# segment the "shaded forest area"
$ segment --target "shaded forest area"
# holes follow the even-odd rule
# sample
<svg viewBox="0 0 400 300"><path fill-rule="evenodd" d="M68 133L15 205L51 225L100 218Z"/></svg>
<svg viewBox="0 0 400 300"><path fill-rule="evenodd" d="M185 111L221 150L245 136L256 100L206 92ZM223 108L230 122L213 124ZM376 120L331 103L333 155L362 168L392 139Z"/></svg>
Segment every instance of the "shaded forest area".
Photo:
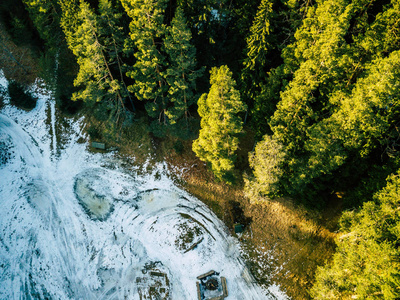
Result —
<svg viewBox="0 0 400 300"><path fill-rule="evenodd" d="M337 234L327 234L336 242L336 251L332 257L323 255L304 279L281 281L298 289L285 288L293 298L338 299L362 298L383 299L398 299L400 295L400 209L400 180L398 176L400 165L400 0L354 0L258 0L254 1L202 0L3 0L0 5L0 20L16 46L29 47L39 63L36 71L54 91L59 108L69 115L83 110L96 125L87 130L93 138L101 138L100 124L112 135L135 126L151 136L154 142L174 141L167 146L183 159L188 155L184 149L190 148L214 176L212 184L220 184L240 194L242 208L260 224L268 222L260 211L277 211L290 219L287 209L293 206L302 207L304 217L316 211L322 214L333 207L343 210ZM9 47L2 36L2 53L27 75L29 71ZM319 235L321 227L300 219L303 235ZM312 244L307 244L308 254L319 246L316 238Z"/></svg>

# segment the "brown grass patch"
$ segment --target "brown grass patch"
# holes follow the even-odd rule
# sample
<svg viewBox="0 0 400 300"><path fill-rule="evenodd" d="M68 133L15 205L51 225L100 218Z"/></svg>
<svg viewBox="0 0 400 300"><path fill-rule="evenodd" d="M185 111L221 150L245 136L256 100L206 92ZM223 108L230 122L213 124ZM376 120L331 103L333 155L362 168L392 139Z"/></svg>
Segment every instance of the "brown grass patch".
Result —
<svg viewBox="0 0 400 300"><path fill-rule="evenodd" d="M157 148L158 156L165 159L172 169L177 168L183 171L179 182L183 188L209 206L234 234L233 224L238 223L246 224L245 231L240 239L244 256L251 271L259 283L267 286L273 283L280 285L292 299L310 299L308 292L314 281L314 276L317 266L323 265L333 254L335 247L334 239L338 216L340 215L340 207L333 202L323 214L294 204L290 199L280 199L259 204L252 204L244 197L242 183L232 186L221 182L217 182L205 163L199 160L191 150L191 141L184 142L184 151L180 154L171 149L175 139L168 139L158 144ZM241 161L242 169L245 165L247 152L252 150L253 144L252 138L247 136L242 144L238 157Z"/></svg>
<svg viewBox="0 0 400 300"><path fill-rule="evenodd" d="M38 64L38 59L34 56L31 49L27 46L17 46L12 40L10 36L6 31L0 19L0 66L4 73L5 77L9 80L14 80L25 85L33 83L38 76L39 72Z"/></svg>

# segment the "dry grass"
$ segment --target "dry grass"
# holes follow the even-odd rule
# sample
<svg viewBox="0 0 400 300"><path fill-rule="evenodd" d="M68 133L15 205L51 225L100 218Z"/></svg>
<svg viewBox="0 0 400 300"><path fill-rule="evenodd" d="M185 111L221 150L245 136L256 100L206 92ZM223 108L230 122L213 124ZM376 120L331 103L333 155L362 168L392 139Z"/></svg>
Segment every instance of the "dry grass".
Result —
<svg viewBox="0 0 400 300"><path fill-rule="evenodd" d="M29 47L25 46L17 46L11 39L11 38L4 28L2 23L0 20L0 65L5 75L8 80L15 80L20 83L25 84L29 84L33 83L38 76L39 72L38 65L38 59L33 55L32 51Z"/></svg>
<svg viewBox="0 0 400 300"><path fill-rule="evenodd" d="M245 213L252 216L251 229L244 234L242 241L246 251L246 255L251 264L252 271L261 283L275 282L279 284L294 299L309 299L308 291L312 285L316 268L330 258L333 253L335 245L334 240L335 234L323 225L324 221L319 213L294 205L289 199L280 199L275 201L270 201L260 204L253 204L247 203Z"/></svg>
<svg viewBox="0 0 400 300"><path fill-rule="evenodd" d="M136 158L130 161L131 165L140 166L147 165L149 170L142 170L145 171L149 171L154 164L155 160L155 151L152 139L147 129L146 122L143 120L138 119L128 126L122 126L109 122L103 122L95 119L94 117L88 116L86 119L86 131L95 131L99 136L92 136L90 141L104 142L107 148L115 147L119 150L119 154L124 157Z"/></svg>
<svg viewBox="0 0 400 300"><path fill-rule="evenodd" d="M259 283L267 285L272 283L279 284L292 299L310 299L308 292L314 281L314 276L317 266L322 265L332 256L335 248L334 239L338 216L340 215L340 207L333 200L331 206L323 213L304 208L296 205L289 199L280 199L273 201L266 201L260 204L252 204L244 197L241 183L235 186L231 186L221 182L217 182L205 163L199 161L191 150L191 142L184 142L184 152L179 154L172 150L173 140L168 140L158 144L159 157L165 159L172 169L177 168L184 171L180 179L182 187L208 205L227 226L233 235L233 224L240 223L247 225L244 233L240 239L243 250L243 254L253 274ZM246 136L246 145L241 145L241 152L246 153L252 149L251 137ZM243 165L246 158L242 157Z"/></svg>

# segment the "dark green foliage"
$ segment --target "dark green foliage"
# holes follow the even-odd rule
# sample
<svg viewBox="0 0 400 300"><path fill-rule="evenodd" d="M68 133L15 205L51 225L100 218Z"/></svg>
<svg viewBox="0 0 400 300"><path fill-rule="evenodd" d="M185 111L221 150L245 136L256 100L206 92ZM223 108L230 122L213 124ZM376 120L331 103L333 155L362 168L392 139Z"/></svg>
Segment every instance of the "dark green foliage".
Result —
<svg viewBox="0 0 400 300"><path fill-rule="evenodd" d="M90 127L89 127L87 131L89 135L92 140L98 140L102 138L101 133L96 127L92 126Z"/></svg>
<svg viewBox="0 0 400 300"><path fill-rule="evenodd" d="M106 115L118 121L124 116L125 106L124 98L128 96L128 92L124 83L122 75L120 56L122 52L123 42L123 38L115 33L119 30L118 23L119 14L115 13L109 1L103 0L99 2L100 18L95 12L85 1L81 1L78 7L75 3L64 3L62 7L63 15L61 21L69 47L76 57L79 68L78 73L74 81L74 86L79 89L72 94L72 100L80 100L86 103L90 106L97 102L106 102L101 106L106 110L100 114L102 119ZM75 12L73 19L68 17ZM118 66L114 69L111 65Z"/></svg>
<svg viewBox="0 0 400 300"><path fill-rule="evenodd" d="M64 43L65 44L63 37L62 29L60 25L61 9L59 5L59 1L55 0L46 0L42 1L28 0L22 0L26 8L29 13L29 16L36 28L40 36L46 43L49 49L54 49L60 46Z"/></svg>
<svg viewBox="0 0 400 300"><path fill-rule="evenodd" d="M358 212L345 212L340 221L341 233L337 241L338 248L331 263L324 267L319 268L314 286L310 293L314 299L348 299L352 298L367 299L400 299L400 262L400 251L398 245L400 238L400 216L399 212L400 202L400 175L393 175L388 178L386 187L376 194L373 201L366 202Z"/></svg>
<svg viewBox="0 0 400 300"><path fill-rule="evenodd" d="M160 123L167 124L167 119L166 112L168 101L166 97L167 87L163 74L165 70L166 60L165 55L161 50L162 40L164 37L166 28L163 23L164 19L164 13L166 5L166 1L143 0L124 0L122 3L127 14L132 20L130 24L130 37L134 45L138 49L134 53L136 61L131 70L127 72L127 76L133 79L134 83L128 87L129 91L135 94L138 99L142 101L146 101L145 106L147 112L152 119L157 119Z"/></svg>
<svg viewBox="0 0 400 300"><path fill-rule="evenodd" d="M19 45L29 46L32 51L39 56L39 54L43 45L43 40L40 39L39 34L37 30L33 25L29 15L25 8L24 4L22 0L2 0L0 3L0 20L16 44Z"/></svg>
<svg viewBox="0 0 400 300"><path fill-rule="evenodd" d="M137 61L126 74L135 81L128 89L134 93L137 98L145 103L145 108L151 120L150 128L155 136L162 137L168 132L172 134L177 133L181 136L189 136L191 132L189 124L190 115L189 110L198 98L195 92L197 78L203 73L196 69L196 50L191 43L192 36L182 10L178 7L173 18L170 22L170 26L166 26L164 19L165 15L166 2L148 1L123 1L124 8L132 19L130 26L130 37L136 49L126 49L126 53L133 51ZM152 18L146 18L148 14Z"/></svg>
<svg viewBox="0 0 400 300"><path fill-rule="evenodd" d="M19 83L15 81L10 81L8 85L8 91L10 99L10 103L20 108L30 110L34 108L35 108L37 100L28 89Z"/></svg>
<svg viewBox="0 0 400 300"><path fill-rule="evenodd" d="M184 147L182 141L178 140L174 143L173 147L177 154L182 154L184 149Z"/></svg>
<svg viewBox="0 0 400 300"><path fill-rule="evenodd" d="M165 51L169 59L169 63L166 72L165 79L168 85L168 97L172 107L167 109L166 114L171 125L176 124L179 119L183 119L188 125L190 115L188 110L193 104L197 102L198 97L195 95L196 83L197 78L203 73L196 70L196 50L191 44L191 33L186 24L186 20L181 9L178 7L164 42Z"/></svg>
<svg viewBox="0 0 400 300"><path fill-rule="evenodd" d="M256 137L258 141L266 133L270 133L268 124L273 114L280 99L280 92L284 90L294 71L298 66L291 61L291 52L283 52L290 43L294 42L294 34L296 30L301 24L301 20L311 2L307 1L296 1L262 0L255 16L249 33L246 38L245 58L243 62L243 67L241 71L241 77L242 93L245 100L251 110L251 123L256 132Z"/></svg>

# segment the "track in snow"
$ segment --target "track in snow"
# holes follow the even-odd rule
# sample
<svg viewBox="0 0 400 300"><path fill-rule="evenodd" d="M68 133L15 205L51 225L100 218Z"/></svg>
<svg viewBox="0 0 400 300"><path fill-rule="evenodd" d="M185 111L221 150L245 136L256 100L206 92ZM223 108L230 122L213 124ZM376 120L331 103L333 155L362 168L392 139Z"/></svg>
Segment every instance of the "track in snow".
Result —
<svg viewBox="0 0 400 300"><path fill-rule="evenodd" d="M50 96L41 96L36 108L30 112L23 112L7 105L0 115L0 299L141 299L150 293L157 294L166 299L180 300L197 299L196 277L212 269L226 277L230 299L276 299L281 294L263 290L255 284L245 280L242 276L246 269L239 253L237 241L230 236L222 222L202 203L176 187L166 175L156 176L152 174L140 176L133 169L126 169L114 154L94 154L87 151L87 145L77 143L80 133L80 122L70 121L67 142L61 146L57 144L55 132L57 128L54 102ZM188 250L193 243L198 243L196 248ZM162 164L158 171L164 170Z"/></svg>

